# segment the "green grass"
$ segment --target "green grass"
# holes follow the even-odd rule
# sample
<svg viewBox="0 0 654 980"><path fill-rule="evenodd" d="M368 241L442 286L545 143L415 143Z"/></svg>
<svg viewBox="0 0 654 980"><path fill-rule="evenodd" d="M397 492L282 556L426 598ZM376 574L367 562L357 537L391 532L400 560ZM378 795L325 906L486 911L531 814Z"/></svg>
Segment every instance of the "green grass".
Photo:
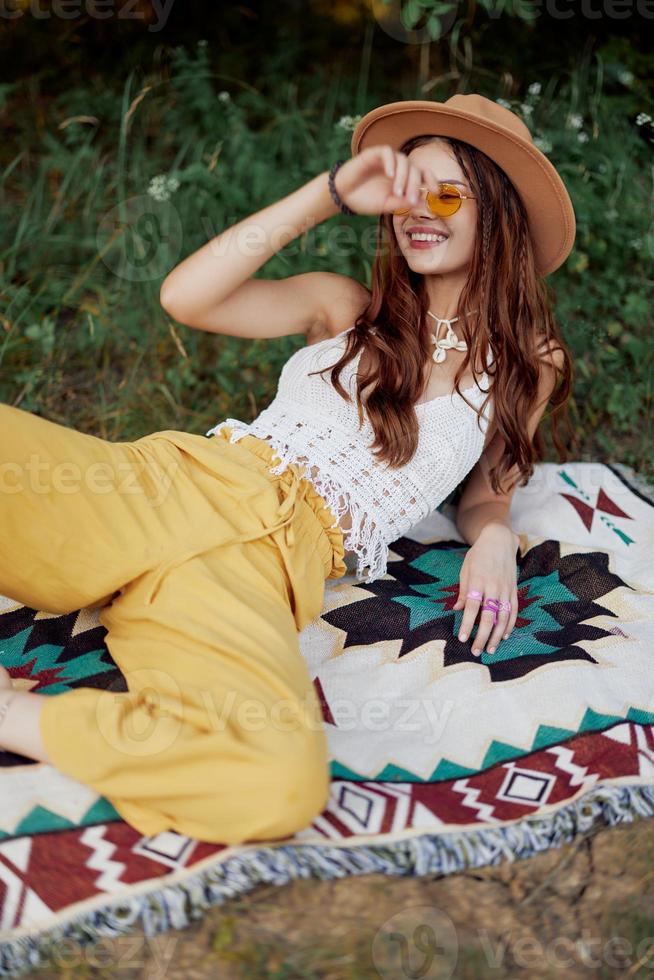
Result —
<svg viewBox="0 0 654 980"><path fill-rule="evenodd" d="M94 80L53 97L38 77L0 88L0 106L14 124L0 152L0 400L106 438L132 439L159 429L178 428L201 433L227 415L250 420L272 399L281 365L302 342L298 337L256 341L211 335L171 322L158 303L159 283L175 264L219 231L297 188L349 152L350 126L338 122L363 100L366 109L389 99L388 93L362 89L361 74L331 76L329 65L314 65L305 79L258 78L258 85L221 74L206 43L192 49L174 48L167 62L112 83ZM632 118L635 109L652 112L652 101L633 83L621 93L607 83L605 64L599 55L550 79L535 94L525 78L520 97L512 100L567 182L578 218L577 242L568 262L552 276L557 316L574 356L577 373L572 411L582 459L620 460L652 477L653 277L654 240L651 144L641 138ZM331 255L328 236L337 222L350 224L358 237L375 218L337 216L288 245L256 273L272 279L315 269L344 272L369 284L370 258L363 250ZM459 85L495 98L506 96L500 79L472 68ZM428 96L445 100L454 90L436 86ZM396 91L395 98L411 98L416 93Z"/></svg>

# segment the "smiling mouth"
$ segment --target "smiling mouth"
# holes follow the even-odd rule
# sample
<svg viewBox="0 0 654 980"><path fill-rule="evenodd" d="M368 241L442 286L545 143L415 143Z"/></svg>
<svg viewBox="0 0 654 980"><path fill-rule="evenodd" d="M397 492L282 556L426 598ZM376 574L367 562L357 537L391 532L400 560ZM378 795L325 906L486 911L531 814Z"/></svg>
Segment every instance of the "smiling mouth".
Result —
<svg viewBox="0 0 654 980"><path fill-rule="evenodd" d="M448 240L448 236L442 235L438 233L415 233L417 234L408 233L407 237L412 248L424 248L435 247L443 243Z"/></svg>

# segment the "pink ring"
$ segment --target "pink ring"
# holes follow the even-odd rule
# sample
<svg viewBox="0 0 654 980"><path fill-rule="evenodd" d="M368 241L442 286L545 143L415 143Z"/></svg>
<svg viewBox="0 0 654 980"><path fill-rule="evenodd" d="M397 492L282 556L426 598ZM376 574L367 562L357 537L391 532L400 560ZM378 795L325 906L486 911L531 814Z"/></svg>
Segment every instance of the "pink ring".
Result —
<svg viewBox="0 0 654 980"><path fill-rule="evenodd" d="M500 600L492 598L487 598L481 607L482 611L488 610L493 612L493 626L495 626L497 622L497 613Z"/></svg>
<svg viewBox="0 0 654 980"><path fill-rule="evenodd" d="M476 590L471 590L466 594L466 598L470 598L478 600L481 600L483 597L482 593Z"/></svg>

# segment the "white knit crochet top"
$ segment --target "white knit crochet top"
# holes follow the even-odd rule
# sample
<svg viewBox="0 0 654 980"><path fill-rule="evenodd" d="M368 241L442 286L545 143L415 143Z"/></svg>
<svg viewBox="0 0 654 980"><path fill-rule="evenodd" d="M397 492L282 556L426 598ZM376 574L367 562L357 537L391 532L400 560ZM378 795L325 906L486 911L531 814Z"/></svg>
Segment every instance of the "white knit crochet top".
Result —
<svg viewBox="0 0 654 980"><path fill-rule="evenodd" d="M386 462L380 464L368 449L375 436L364 406L364 424L360 429L356 401L356 374L361 352L341 371L341 383L353 400L347 403L333 387L329 374L308 376L309 371L333 365L343 353L345 336L351 328L334 336L297 350L282 367L274 400L250 424L229 417L206 432L207 436L217 433L224 425L233 430L229 441L233 443L248 433L270 441L280 462L269 469L271 473L282 473L289 462L305 466L305 476L310 479L333 513L336 527L340 517L350 511L351 529L343 529L344 547L357 555L356 578L370 583L387 572L388 547L435 509L460 483L482 454L492 398L479 417L476 410L483 401L488 388L488 374L483 371L479 384L461 391L475 408L454 392L414 406L419 424L418 446L415 455L404 467L391 469ZM319 469L319 477L309 477L312 465Z"/></svg>

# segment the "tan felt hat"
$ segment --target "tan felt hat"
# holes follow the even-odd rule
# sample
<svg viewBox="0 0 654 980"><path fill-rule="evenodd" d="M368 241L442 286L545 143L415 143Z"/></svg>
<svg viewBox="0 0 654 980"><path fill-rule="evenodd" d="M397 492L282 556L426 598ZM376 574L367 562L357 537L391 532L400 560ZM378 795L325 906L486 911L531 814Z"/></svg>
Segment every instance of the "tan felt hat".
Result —
<svg viewBox="0 0 654 980"><path fill-rule="evenodd" d="M481 150L502 168L515 187L525 207L534 248L537 272L543 277L556 270L567 258L574 244L576 223L573 205L562 179L552 163L535 145L528 127L515 113L496 102L477 94L455 94L444 102L424 100L408 100L390 103L375 108L361 118L352 133L351 150L353 156L370 146L386 144L397 150L410 137L424 134L453 137L464 141Z"/></svg>

